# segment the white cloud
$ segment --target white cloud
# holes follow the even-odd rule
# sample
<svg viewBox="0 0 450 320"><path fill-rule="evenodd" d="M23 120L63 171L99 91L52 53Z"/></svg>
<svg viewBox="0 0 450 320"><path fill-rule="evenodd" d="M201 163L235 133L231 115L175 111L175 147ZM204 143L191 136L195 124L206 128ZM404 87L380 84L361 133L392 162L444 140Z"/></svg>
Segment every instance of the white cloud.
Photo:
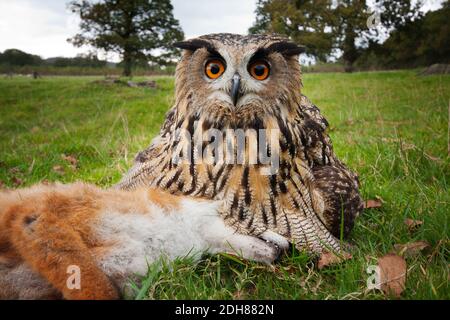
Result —
<svg viewBox="0 0 450 320"><path fill-rule="evenodd" d="M425 0L421 9L421 11L426 12L430 10L436 10L442 7L442 4L443 0Z"/></svg>
<svg viewBox="0 0 450 320"><path fill-rule="evenodd" d="M14 48L18 49L45 57L62 56L73 56L85 50L75 48L65 40L74 35L77 31L78 22L75 17L66 12L64 1L58 1L57 11L54 7L49 6L43 1L36 1L18 0L12 1L0 0L0 51L10 48Z"/></svg>
<svg viewBox="0 0 450 320"><path fill-rule="evenodd" d="M254 12L256 8L256 0L232 0L222 1L200 0L171 0L174 7L174 16L179 20L187 38L198 36L210 33L217 33L224 32L245 34L254 21Z"/></svg>
<svg viewBox="0 0 450 320"><path fill-rule="evenodd" d="M66 0L0 0L0 51L10 48L16 48L30 53L37 54L45 58L57 56L74 56L78 53L86 52L86 48L76 48L65 40L76 34L78 30L78 19L66 9ZM246 33L254 20L255 0L230 0L224 1L214 0L173 0L174 16L178 18L187 38L204 34L218 32ZM108 57L117 60L115 54Z"/></svg>

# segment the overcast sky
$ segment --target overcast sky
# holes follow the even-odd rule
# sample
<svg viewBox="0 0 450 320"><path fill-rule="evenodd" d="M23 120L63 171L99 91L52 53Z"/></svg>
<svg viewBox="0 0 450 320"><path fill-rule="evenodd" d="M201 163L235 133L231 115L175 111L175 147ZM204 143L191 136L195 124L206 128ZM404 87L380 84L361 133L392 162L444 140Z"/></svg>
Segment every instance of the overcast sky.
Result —
<svg viewBox="0 0 450 320"><path fill-rule="evenodd" d="M10 48L16 48L30 53L37 54L45 58L59 56L74 56L87 50L74 47L65 40L78 32L78 19L66 9L66 0L0 0L0 51ZM219 32L246 33L254 20L254 12L256 5L256 0L171 0L174 7L174 15L179 21L187 38L209 33ZM426 9L439 7L442 0L427 0Z"/></svg>

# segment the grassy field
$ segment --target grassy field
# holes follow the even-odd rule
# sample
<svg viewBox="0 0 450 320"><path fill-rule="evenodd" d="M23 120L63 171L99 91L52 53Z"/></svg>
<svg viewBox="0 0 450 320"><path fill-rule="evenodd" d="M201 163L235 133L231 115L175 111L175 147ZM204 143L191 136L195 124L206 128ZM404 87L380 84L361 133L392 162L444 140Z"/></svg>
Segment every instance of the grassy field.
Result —
<svg viewBox="0 0 450 320"><path fill-rule="evenodd" d="M275 267L240 261L219 255L206 258L195 266L185 259L159 270L150 268L148 276L136 289L137 298L167 299L389 299L381 291L366 290L367 266L377 263L377 258L392 251L395 244L424 240L431 244L430 250L407 259L408 273L403 299L450 299L449 272L450 163L448 153L448 130L450 94L450 76L419 77L412 71L342 74L306 74L304 78L304 93L320 108L331 124L330 132L337 155L360 174L364 199L382 198L383 206L378 209L368 209L359 218L349 240L354 246L352 260L319 271L305 254L295 251L287 253ZM0 183L7 187L27 186L43 180L68 182L82 180L104 186L113 185L131 165L136 152L146 147L157 132L167 110L173 101L173 77L156 78L158 89L133 88L95 84L90 77L55 77L35 80L20 78L0 79ZM421 220L424 224L415 232L410 232L404 222L406 218Z"/></svg>

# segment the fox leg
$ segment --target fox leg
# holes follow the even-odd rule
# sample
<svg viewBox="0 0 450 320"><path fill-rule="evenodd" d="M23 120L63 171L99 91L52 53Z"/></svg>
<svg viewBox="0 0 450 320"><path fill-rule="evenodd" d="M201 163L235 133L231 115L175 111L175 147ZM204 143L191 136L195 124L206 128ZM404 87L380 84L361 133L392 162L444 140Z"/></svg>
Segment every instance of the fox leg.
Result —
<svg viewBox="0 0 450 320"><path fill-rule="evenodd" d="M233 227L226 225L221 217L217 216L216 218L207 223L202 232L211 245L210 250L211 253L224 252L240 255L242 258L264 263L269 264L276 260L283 249L285 249L288 245L287 241L285 242L277 238L277 243L274 243L268 239L263 240L257 237L238 233ZM269 237L273 234L266 233L267 238L276 238L274 237ZM281 247L280 247L276 244L281 244Z"/></svg>
<svg viewBox="0 0 450 320"><path fill-rule="evenodd" d="M109 279L96 264L80 235L70 226L51 214L42 214L38 216L28 213L18 217L13 225L12 242L23 259L37 272L59 291L60 291L65 299L115 299L119 298L118 292ZM70 271L73 266L80 272L80 286L73 288L67 283L71 275Z"/></svg>
<svg viewBox="0 0 450 320"><path fill-rule="evenodd" d="M222 243L221 252L228 252L242 256L242 258L264 263L270 264L276 260L279 256L281 252L281 248L270 242L265 241L255 237L236 233L234 233L227 236Z"/></svg>

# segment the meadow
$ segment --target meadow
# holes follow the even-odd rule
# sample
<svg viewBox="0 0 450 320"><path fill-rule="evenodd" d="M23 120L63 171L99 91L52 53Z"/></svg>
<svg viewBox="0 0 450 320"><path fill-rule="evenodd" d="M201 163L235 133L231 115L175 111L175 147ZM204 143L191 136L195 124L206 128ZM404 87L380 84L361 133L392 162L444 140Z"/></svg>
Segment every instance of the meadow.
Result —
<svg viewBox="0 0 450 320"><path fill-rule="evenodd" d="M185 258L159 269L150 266L148 276L139 284L134 284L137 299L383 299L394 298L378 290L367 290L367 266L376 264L378 258L394 250L394 245L424 240L431 244L428 250L406 257L407 267L406 287L400 299L450 299L449 270L450 165L448 143L450 92L450 75L421 77L414 71L305 74L303 91L321 110L328 120L335 151L341 159L360 175L362 196L366 199L376 199L382 204L380 208L366 209L358 219L348 241L352 246L352 259L320 270L307 254L294 250L287 252L277 264L269 266L244 261L225 255L209 256L196 265ZM0 78L0 187L18 188L42 181L70 182L80 180L107 187L116 183L132 164L135 154L146 147L158 132L166 112L173 102L174 81L172 77L156 77L157 88L132 88L115 84L110 85L94 82L100 77L45 77L35 80L26 77ZM413 232L405 223L405 218L424 222Z"/></svg>

